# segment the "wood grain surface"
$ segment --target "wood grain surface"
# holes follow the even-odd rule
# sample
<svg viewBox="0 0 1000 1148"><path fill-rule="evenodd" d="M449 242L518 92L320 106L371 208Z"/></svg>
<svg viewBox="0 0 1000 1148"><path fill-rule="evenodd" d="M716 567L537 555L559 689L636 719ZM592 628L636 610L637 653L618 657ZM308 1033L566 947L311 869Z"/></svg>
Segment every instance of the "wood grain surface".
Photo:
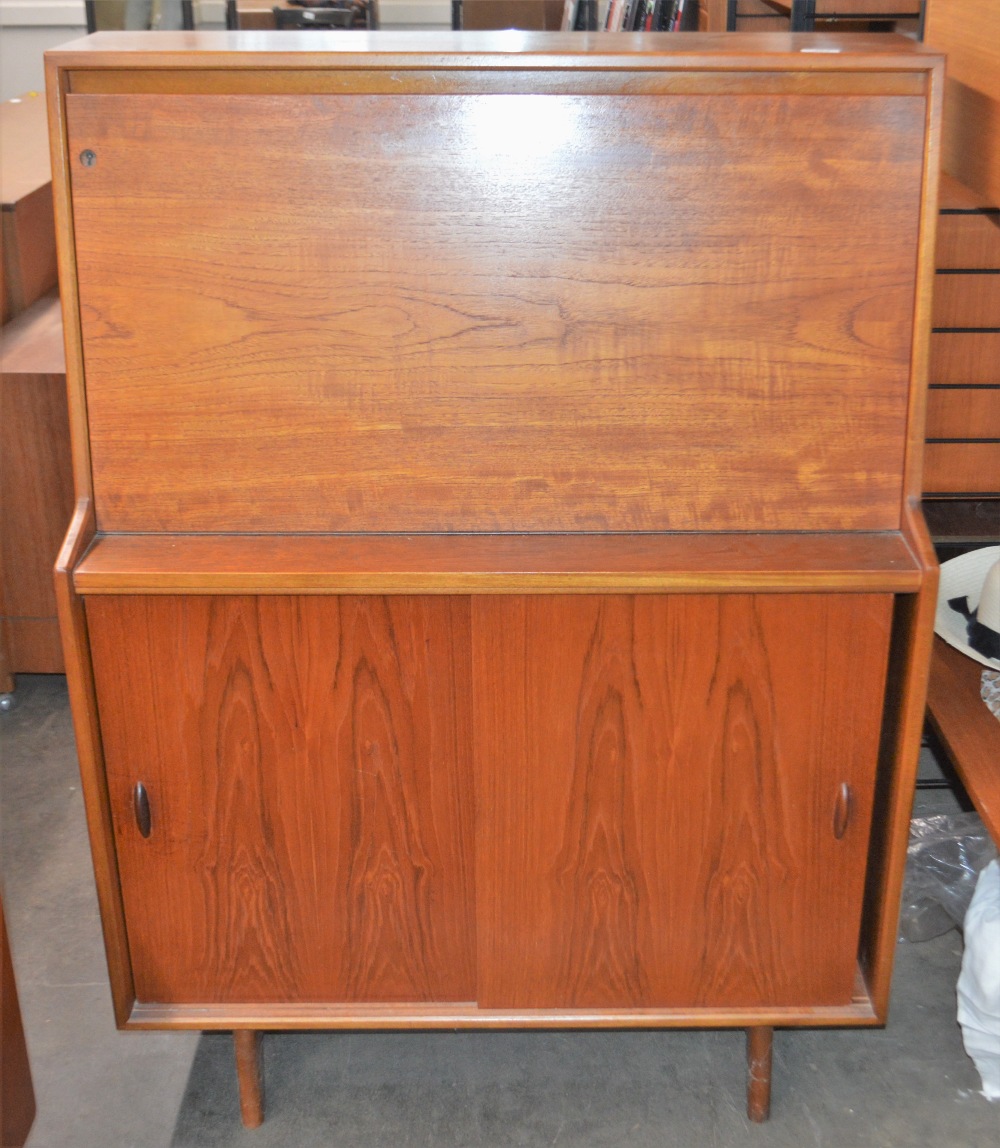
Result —
<svg viewBox="0 0 1000 1148"><path fill-rule="evenodd" d="M38 93L32 92L0 102L0 228L2 235L0 322L6 323L56 285L55 235L45 98Z"/></svg>
<svg viewBox="0 0 1000 1148"><path fill-rule="evenodd" d="M927 701L928 718L946 750L957 772L995 842L1000 846L1000 723L988 709L981 696L982 665L935 636Z"/></svg>
<svg viewBox="0 0 1000 1148"><path fill-rule="evenodd" d="M481 814L477 835L480 1002L484 1007L761 1006L806 1002L841 1006L852 998L892 602L891 596L731 596L716 597L475 598L473 605L476 764ZM853 807L849 828L840 841L832 833L836 794L843 782L851 787Z"/></svg>
<svg viewBox="0 0 1000 1148"><path fill-rule="evenodd" d="M644 591L770 590L913 591L919 587L921 573L903 536L895 533L803 534L770 535L722 534L619 535L383 536L110 535L97 538L74 572L74 586L82 593L278 593L296 591L336 593L431 593Z"/></svg>
<svg viewBox="0 0 1000 1148"><path fill-rule="evenodd" d="M939 274L935 276L932 318L935 329L943 327L1000 329L1000 275L984 271L971 271L967 274Z"/></svg>
<svg viewBox="0 0 1000 1148"><path fill-rule="evenodd" d="M925 43L948 54L945 118L942 130L942 166L951 175L990 200L995 205L1000 205L1000 9L994 0L927 0Z"/></svg>
<svg viewBox="0 0 1000 1148"><path fill-rule="evenodd" d="M962 495L1000 495L1000 441L975 442L927 443L925 455L924 486L927 494Z"/></svg>
<svg viewBox="0 0 1000 1148"><path fill-rule="evenodd" d="M950 333L934 332L931 337L929 381L933 383L974 384L994 384L1000 381L1000 333Z"/></svg>
<svg viewBox="0 0 1000 1148"><path fill-rule="evenodd" d="M137 1000L156 1002L408 1001L467 1000L475 998L471 781L467 693L457 687L468 680L468 604L459 599L130 598L91 600L87 610ZM153 827L147 840L139 835L132 811L132 788L141 780L149 792ZM125 650L130 672L120 672Z"/></svg>
<svg viewBox="0 0 1000 1148"><path fill-rule="evenodd" d="M73 487L65 373L58 299L50 296L27 310L4 329L0 341L0 577L4 583L3 604L12 672L62 673L64 666L58 629L52 570L73 511Z"/></svg>
<svg viewBox="0 0 1000 1148"><path fill-rule="evenodd" d="M820 96L759 94L725 101L697 96L351 96L349 116L338 97L68 95L67 107L96 507L102 530L454 531L891 529L898 525L907 401L925 99L840 95L823 102L823 134L815 133ZM857 202L866 203L866 227L854 227ZM90 168L76 160L88 148L98 157ZM295 106L296 132L287 132L286 111Z"/></svg>
<svg viewBox="0 0 1000 1148"><path fill-rule="evenodd" d="M936 265L941 268L964 269L1000 269L1000 212L994 204L992 211L976 211L969 207L958 207L959 214L948 211L944 200L938 226L936 254ZM983 197L972 197L973 203L983 203ZM958 196L950 195L947 203L954 203ZM956 185L956 181L950 180L951 185Z"/></svg>
<svg viewBox="0 0 1000 1148"><path fill-rule="evenodd" d="M996 386L991 388L965 388L931 389L928 393L928 408L927 433L929 438L993 438L1000 441L1000 364L998 364L998 380Z"/></svg>

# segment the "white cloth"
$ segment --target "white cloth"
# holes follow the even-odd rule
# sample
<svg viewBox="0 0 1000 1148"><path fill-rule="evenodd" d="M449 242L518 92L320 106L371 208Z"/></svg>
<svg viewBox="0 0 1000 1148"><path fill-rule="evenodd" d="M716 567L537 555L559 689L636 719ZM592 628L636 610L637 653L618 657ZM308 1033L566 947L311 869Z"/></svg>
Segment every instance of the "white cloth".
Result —
<svg viewBox="0 0 1000 1148"><path fill-rule="evenodd" d="M961 1026L966 1050L975 1063L983 1083L983 1093L989 1100L1000 1100L1000 864L993 859L980 874L976 889L965 919L964 933L965 947L957 990L958 1002L958 1020Z"/></svg>

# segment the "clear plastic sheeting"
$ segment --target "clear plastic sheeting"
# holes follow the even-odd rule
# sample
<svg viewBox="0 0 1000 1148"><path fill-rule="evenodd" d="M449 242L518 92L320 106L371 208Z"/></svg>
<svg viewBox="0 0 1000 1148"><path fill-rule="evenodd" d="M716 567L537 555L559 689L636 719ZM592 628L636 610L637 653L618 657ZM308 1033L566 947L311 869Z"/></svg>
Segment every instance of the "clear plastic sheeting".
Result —
<svg viewBox="0 0 1000 1148"><path fill-rule="evenodd" d="M979 874L998 853L978 814L973 812L916 818L911 821L900 925L901 938L911 942L925 941L963 925L975 890Z"/></svg>
<svg viewBox="0 0 1000 1148"><path fill-rule="evenodd" d="M964 930L965 948L957 990L958 1000L958 1017L966 1050L975 1063L983 1083L983 1094L992 1101L1000 1100L1000 866L995 859L982 872L966 917Z"/></svg>

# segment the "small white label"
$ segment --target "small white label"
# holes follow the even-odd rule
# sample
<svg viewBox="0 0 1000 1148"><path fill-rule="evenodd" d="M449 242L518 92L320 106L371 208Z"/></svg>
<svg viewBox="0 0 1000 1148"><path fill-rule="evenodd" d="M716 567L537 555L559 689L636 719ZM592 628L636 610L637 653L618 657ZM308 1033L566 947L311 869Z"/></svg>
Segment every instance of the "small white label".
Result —
<svg viewBox="0 0 1000 1148"><path fill-rule="evenodd" d="M810 48L804 48L800 49L800 53L825 54L838 54L842 52L842 48L822 47L812 47Z"/></svg>

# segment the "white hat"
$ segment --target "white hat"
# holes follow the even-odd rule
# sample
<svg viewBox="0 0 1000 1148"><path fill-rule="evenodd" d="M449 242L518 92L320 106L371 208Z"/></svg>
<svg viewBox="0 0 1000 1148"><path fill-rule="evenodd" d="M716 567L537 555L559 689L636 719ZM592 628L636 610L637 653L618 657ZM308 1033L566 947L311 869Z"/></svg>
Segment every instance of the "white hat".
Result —
<svg viewBox="0 0 1000 1148"><path fill-rule="evenodd" d="M988 667L1000 670L1000 560L1000 545L976 550L942 563L935 630L949 644Z"/></svg>

